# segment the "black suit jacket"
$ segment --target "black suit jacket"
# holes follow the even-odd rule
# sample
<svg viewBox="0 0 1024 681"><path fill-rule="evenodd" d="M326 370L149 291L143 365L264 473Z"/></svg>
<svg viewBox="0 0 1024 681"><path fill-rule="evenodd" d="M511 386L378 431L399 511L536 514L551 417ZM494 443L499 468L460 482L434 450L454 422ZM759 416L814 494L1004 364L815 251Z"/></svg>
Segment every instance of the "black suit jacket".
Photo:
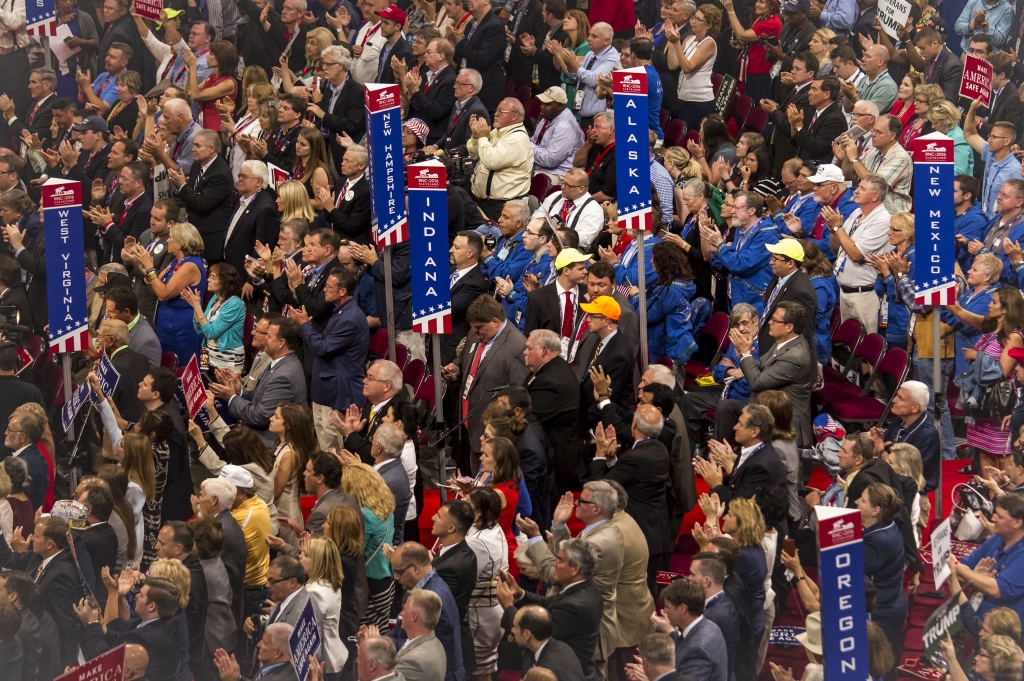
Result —
<svg viewBox="0 0 1024 681"><path fill-rule="evenodd" d="M224 244L223 260L233 266L241 276L245 276L245 255L253 255L256 240L268 245L277 243L280 219L275 200L265 188L257 193L239 218L228 239L225 231L226 240ZM237 205L228 218L228 226L237 209Z"/></svg>
<svg viewBox="0 0 1024 681"><path fill-rule="evenodd" d="M542 3L538 0L529 0L523 10L517 27L513 31L514 14L509 22L508 27L515 37L515 42L511 47L507 64L508 75L512 76L517 87L525 85L532 87L534 57L525 55L521 50L522 44L520 36L525 33L533 36L538 47L543 46L543 38L549 28L544 24L542 16Z"/></svg>
<svg viewBox="0 0 1024 681"><path fill-rule="evenodd" d="M321 332L335 309L334 303L326 303L324 290L330 271L339 266L338 261L335 257L326 263L320 273L316 278L300 284L296 287L294 295L294 306L305 306L315 329Z"/></svg>
<svg viewBox="0 0 1024 681"><path fill-rule="evenodd" d="M465 61L465 67L479 71L483 79L483 87L479 96L488 112L493 112L504 95L505 89L505 72L504 53L507 43L505 36L505 28L497 15L492 11L485 15L473 30L472 26L478 22L472 18L466 27L466 38L458 43L455 50L454 60L457 65Z"/></svg>
<svg viewBox="0 0 1024 681"><path fill-rule="evenodd" d="M151 368L148 360L140 353L133 351L126 346L115 354L110 360L120 377L111 398L123 417L132 422L138 421L147 409L137 395L139 384L149 372Z"/></svg>
<svg viewBox="0 0 1024 681"><path fill-rule="evenodd" d="M120 620L110 623L105 634L100 624L93 624L87 627L82 638L82 646L85 657L90 659L116 647L124 643L134 643L142 645L149 653L149 663L145 677L150 681L176 681L181 668L181 651L176 648L180 637L176 618L160 618L141 627L139 617L124 621Z"/></svg>
<svg viewBox="0 0 1024 681"><path fill-rule="evenodd" d="M54 101L58 98L56 94L52 94L36 109L35 102L23 116L19 116L9 127L12 139L20 140L23 130L27 129L33 134L37 135L45 148L48 148L52 141L52 137L50 129L53 115L52 109Z"/></svg>
<svg viewBox="0 0 1024 681"><path fill-rule="evenodd" d="M360 431L351 433L344 440L344 446L348 451L359 455L365 464L372 465L374 460L371 454L372 442L374 434L389 409L392 402L400 401L398 394L383 403L380 409L375 413L372 423L369 418L372 405L368 403L363 405L361 417L367 421L366 426Z"/></svg>
<svg viewBox="0 0 1024 681"><path fill-rule="evenodd" d="M248 552L242 529L227 509L217 515L217 519L221 524L222 531L224 536L222 558L232 589L232 610L236 615L236 621L241 622L243 603L245 570Z"/></svg>
<svg viewBox="0 0 1024 681"><path fill-rule="evenodd" d="M342 158L345 151L337 141L337 136L345 132L354 140L360 140L366 133L366 122L364 106L364 95L362 86L349 75L341 87L341 91L332 109L330 107L333 88L329 80L324 80L321 88L323 99L320 104L324 111L322 122L323 126L328 132L329 146L336 172L340 174Z"/></svg>
<svg viewBox="0 0 1024 681"><path fill-rule="evenodd" d="M446 130L443 136L443 148L449 152L458 151L464 154L468 153L466 145L471 136L469 125L472 115L480 116L486 119L490 125L491 118L486 107L478 97L475 95L467 99L461 111L457 112L453 109L447 123Z"/></svg>
<svg viewBox="0 0 1024 681"><path fill-rule="evenodd" d="M335 197L340 203L328 213L328 219L333 230L345 238L366 245L371 244L371 200L368 181L365 177L361 177L354 184L350 182L344 194ZM340 193L345 184L346 178L342 177L337 183L334 189L336 193ZM351 200L346 200L345 196L349 191L353 192Z"/></svg>
<svg viewBox="0 0 1024 681"><path fill-rule="evenodd" d="M293 73L298 73L304 68L306 61L304 47L306 43L306 36L311 28L300 21L298 33L291 45L288 64ZM279 15L275 16L273 12L268 17L270 25L269 36L277 47L279 52L283 51L288 45L289 41L285 34L286 27Z"/></svg>
<svg viewBox="0 0 1024 681"><path fill-rule="evenodd" d="M528 650L524 651L523 657L522 672L523 676L534 666L545 668L555 673L558 681L584 681L583 670L578 658L570 646L553 638L549 638L540 651L539 659Z"/></svg>
<svg viewBox="0 0 1024 681"><path fill-rule="evenodd" d="M152 57L145 45L132 17L126 14L111 24L102 32L97 52L97 65L104 65L107 51L116 42L127 43L132 49L132 59L128 62L127 70L134 71L140 74L142 82L142 93L149 90L156 84L156 70L158 63Z"/></svg>
<svg viewBox="0 0 1024 681"><path fill-rule="evenodd" d="M295 145L301 125L295 125L285 133L281 134L280 138L268 140L268 150L266 155L262 160L268 163L272 163L286 171L290 172L294 165L295 157Z"/></svg>
<svg viewBox="0 0 1024 681"><path fill-rule="evenodd" d="M19 284L6 290L0 297L0 308L5 307L14 307L18 313L18 324L26 327L33 328L34 324L33 320L34 316L25 291L19 282Z"/></svg>
<svg viewBox="0 0 1024 681"><path fill-rule="evenodd" d="M589 373L589 367L600 367L611 380L611 402L631 410L635 403L633 385L633 380L636 358L630 351L627 340L621 332L617 332L603 348L595 361L591 360L599 338L594 334L588 334L581 343L574 362L574 369L577 376L581 376L581 418L592 427L597 421L597 402L594 397L593 383Z"/></svg>
<svg viewBox="0 0 1024 681"><path fill-rule="evenodd" d="M528 337L535 329L547 329L561 335L562 325L561 301L558 294L556 281L528 293L526 312L525 333ZM573 325L574 331L580 323L586 312L579 308L579 303L586 301L587 285L581 284L577 288L576 307ZM570 352L573 347L570 342Z"/></svg>
<svg viewBox="0 0 1024 681"><path fill-rule="evenodd" d="M138 240L149 230L150 222L150 213L153 207L152 193L145 190L124 212L123 221L121 215L124 207L123 196L118 211L113 213L113 222L103 235L104 249L104 261L122 263L121 252L124 246L125 237L130 236Z"/></svg>
<svg viewBox="0 0 1024 681"><path fill-rule="evenodd" d="M391 60L394 56L406 62L409 69L413 68L417 62L412 52L410 44L400 35L398 39L385 60L385 54L382 47L378 65L378 77L376 82L381 83L399 84L396 79L392 67ZM362 99L362 93L359 98Z"/></svg>
<svg viewBox="0 0 1024 681"><path fill-rule="evenodd" d="M539 91L543 91L552 86L559 86L561 82L561 71L554 64L552 55L544 48L543 40L538 39L536 43L537 48L534 57L538 70ZM560 21L556 29L550 37L561 45L567 36ZM542 26L542 37L546 37L549 27Z"/></svg>
<svg viewBox="0 0 1024 681"><path fill-rule="evenodd" d="M217 156L200 179L201 165L197 160L191 167L187 181L177 192L177 197L184 205L187 211L187 218L197 229L203 238L204 244L203 256L208 264L221 261L223 256L224 240L232 213L232 201L234 190L231 167L221 156Z"/></svg>
<svg viewBox="0 0 1024 681"><path fill-rule="evenodd" d="M721 501L727 503L733 498L753 498L759 486L773 487L786 485L786 469L779 456L771 444L766 442L745 461L730 474L723 477L723 483L715 487L713 492L718 494Z"/></svg>
<svg viewBox="0 0 1024 681"><path fill-rule="evenodd" d="M77 541L85 545L91 558L94 575L102 575L102 567L108 567L111 573L114 574L118 547L118 541L116 533L109 523L92 525L77 533ZM105 605L107 597L106 589L96 589L95 594L101 605Z"/></svg>
<svg viewBox="0 0 1024 681"><path fill-rule="evenodd" d="M527 591L515 606L507 609L504 617L513 616L518 608L530 604L540 605L549 611L552 623L552 637L568 645L575 653L579 661L585 678L592 678L594 673L593 657L598 638L603 607L600 589L590 580L584 580L565 589L560 593L553 596L545 596Z"/></svg>
<svg viewBox="0 0 1024 681"><path fill-rule="evenodd" d="M193 674L202 674L211 667L207 654L206 647L205 626L208 602L208 587L204 571L199 559L192 555L187 555L181 563L190 571L190 591L189 602L185 611L188 626L190 667L194 670Z"/></svg>
<svg viewBox="0 0 1024 681"><path fill-rule="evenodd" d="M82 196L83 204L83 210L91 207L92 202L90 188L94 180L98 178L105 181L109 172L108 165L108 158L111 146L108 142L90 162L89 158L90 152L80 151L79 162L65 174L60 163L51 170L51 176L82 182L83 188Z"/></svg>
<svg viewBox="0 0 1024 681"><path fill-rule="evenodd" d="M470 327L466 317L467 310L470 304L480 296L488 293L490 286L490 281L483 273L479 264L456 281L451 291L452 333L441 335L441 356L442 366L454 361L458 345L469 331Z"/></svg>
<svg viewBox="0 0 1024 681"><path fill-rule="evenodd" d="M32 278L26 290L28 301L32 309L42 312L31 317L36 333L42 335L49 320L45 312L48 308L44 230L36 211L29 215L23 217L19 223L24 238L23 243L24 249L15 257L19 264ZM13 250L9 248L11 255L15 255Z"/></svg>
<svg viewBox="0 0 1024 681"><path fill-rule="evenodd" d="M542 426L555 455L553 466L549 466L549 471L554 473L557 487L563 492L569 486L579 485L576 471L580 446L578 422L580 393L578 380L569 363L560 357L554 357L527 378L524 384L531 396L533 413Z"/></svg>
<svg viewBox="0 0 1024 681"><path fill-rule="evenodd" d="M963 62L947 48L944 48L937 58L926 62L924 72L926 83L939 85L943 90L947 99L952 102L957 102L959 95L959 88L963 72ZM1011 93L1016 88L1011 88Z"/></svg>
<svg viewBox="0 0 1024 681"><path fill-rule="evenodd" d="M145 282L145 273L137 266L132 266L129 271L134 280L134 290L139 303L139 311L152 324L155 318L157 300L155 295ZM168 237L167 233L160 237L155 237L151 231L146 230L139 239L139 243L151 253L156 271L161 272L171 259L166 243ZM156 243L151 250L149 248L155 238Z"/></svg>
<svg viewBox="0 0 1024 681"><path fill-rule="evenodd" d="M814 112L810 110L804 111L804 123L802 129L791 136L791 140L798 150L798 155L802 160L820 163L829 163L833 157L832 148L832 143L837 137L848 129L846 118L839 105L833 102L812 122Z"/></svg>
<svg viewBox="0 0 1024 681"><path fill-rule="evenodd" d="M807 340L809 349L814 353L814 323L817 313L817 295L809 276L798 268L787 281L774 300L771 299L779 280L779 277L773 277L768 284L765 294L766 307L761 318L761 326L757 338L759 354L767 354L775 346L775 341L770 334L768 321L781 302L786 301L800 303L806 311L806 318L803 335ZM771 307L766 306L769 299L773 301Z"/></svg>
<svg viewBox="0 0 1024 681"><path fill-rule="evenodd" d="M813 113L808 102L809 84L799 90L794 87L788 87L785 95L781 100L777 109L769 114L770 125L772 129L769 138L775 152L774 156L775 162L774 167L776 174L780 173L783 164L787 158L792 158L798 154L791 138L789 121L786 115L786 110L791 103L798 109L804 111L805 121L809 121Z"/></svg>
<svg viewBox="0 0 1024 681"><path fill-rule="evenodd" d="M426 141L428 145L437 145L444 137L455 102L454 85L457 74L453 68L446 66L439 73L432 84L428 87L426 73L421 74L423 78L419 90L410 96L409 105L410 117L422 119L429 127L429 132Z"/></svg>
<svg viewBox="0 0 1024 681"><path fill-rule="evenodd" d="M979 133L986 140L992 129L992 124L1002 121L1012 122L1017 130L1024 130L1024 103L1022 103L1012 82L1003 87L996 99L992 104L990 113L986 122L979 127Z"/></svg>
<svg viewBox="0 0 1024 681"><path fill-rule="evenodd" d="M669 527L670 512L668 508L666 493L669 485L669 454L664 444L657 439L649 438L636 443L631 449L620 453L614 466L608 467L606 460L595 458L590 462L591 478L613 480L621 483L628 493L627 513L634 518L646 537L650 553L657 554L671 551L674 538Z"/></svg>
<svg viewBox="0 0 1024 681"><path fill-rule="evenodd" d="M475 670L475 651L472 634L469 627L467 613L473 590L475 586L478 566L476 554L464 539L444 553L439 553L433 560L433 568L449 588L458 607L460 623L464 666L468 664L467 670Z"/></svg>

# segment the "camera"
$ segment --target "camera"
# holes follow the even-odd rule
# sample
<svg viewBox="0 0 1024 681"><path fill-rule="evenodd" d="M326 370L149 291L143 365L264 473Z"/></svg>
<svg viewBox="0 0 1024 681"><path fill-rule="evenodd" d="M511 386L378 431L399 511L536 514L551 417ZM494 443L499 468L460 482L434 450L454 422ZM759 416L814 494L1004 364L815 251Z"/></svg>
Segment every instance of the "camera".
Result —
<svg viewBox="0 0 1024 681"><path fill-rule="evenodd" d="M28 327L20 324L20 315L18 310L15 306L9 305L0 306L0 333L6 340L10 340L24 347L28 338L31 334L32 330Z"/></svg>
<svg viewBox="0 0 1024 681"><path fill-rule="evenodd" d="M459 151L448 152L440 149L434 154L430 154L422 150L418 150L412 156L409 163L417 163L429 160L439 160L445 165L448 183L460 186L468 186L470 182L476 165L476 161Z"/></svg>

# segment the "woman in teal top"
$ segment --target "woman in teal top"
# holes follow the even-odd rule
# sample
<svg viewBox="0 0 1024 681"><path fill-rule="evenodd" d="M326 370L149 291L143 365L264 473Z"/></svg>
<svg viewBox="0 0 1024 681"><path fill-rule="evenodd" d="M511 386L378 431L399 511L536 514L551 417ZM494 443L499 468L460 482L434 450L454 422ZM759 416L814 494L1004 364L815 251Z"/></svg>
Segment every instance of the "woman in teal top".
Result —
<svg viewBox="0 0 1024 681"><path fill-rule="evenodd" d="M204 311L202 307L202 298L190 289L183 289L181 296L192 308L194 313L193 327L202 340L201 347L207 353L201 353L202 368L227 368L237 373L242 371L245 351L243 340L246 312L245 305L240 296L242 285L236 269L228 263L219 263L210 267L207 280L208 291L213 294Z"/></svg>
<svg viewBox="0 0 1024 681"><path fill-rule="evenodd" d="M944 100L930 107L926 115L935 130L952 138L954 142L954 170L956 175L973 175L974 165L974 151L966 141L960 125L961 113L950 101Z"/></svg>
<svg viewBox="0 0 1024 681"><path fill-rule="evenodd" d="M590 28L590 23L585 13L581 10L575 9L568 11L563 21L563 28L568 36L563 45L575 54L581 64L583 58L590 50L587 39ZM574 105L576 94L576 79L567 75L560 57L554 56L554 64L562 69L561 78L567 97L570 110L578 113L579 107Z"/></svg>
<svg viewBox="0 0 1024 681"><path fill-rule="evenodd" d="M345 466L342 482L343 490L359 503L364 520L364 550L368 591L367 610L359 623L368 625L372 624L382 628L387 626L394 597L394 576L391 565L385 554L384 547L392 545L394 531L393 518L395 507L394 496L379 473L367 464L359 463Z"/></svg>

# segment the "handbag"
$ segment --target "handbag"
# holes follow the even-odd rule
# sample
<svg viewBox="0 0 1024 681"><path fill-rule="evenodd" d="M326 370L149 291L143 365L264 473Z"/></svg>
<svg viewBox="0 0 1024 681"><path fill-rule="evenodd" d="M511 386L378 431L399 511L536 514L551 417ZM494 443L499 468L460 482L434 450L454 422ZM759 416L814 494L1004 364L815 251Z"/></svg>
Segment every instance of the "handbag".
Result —
<svg viewBox="0 0 1024 681"><path fill-rule="evenodd" d="M1002 418L1012 413L1015 403L1015 389L1013 383L1004 377L990 384L981 386L977 406L971 409L972 415L978 418Z"/></svg>

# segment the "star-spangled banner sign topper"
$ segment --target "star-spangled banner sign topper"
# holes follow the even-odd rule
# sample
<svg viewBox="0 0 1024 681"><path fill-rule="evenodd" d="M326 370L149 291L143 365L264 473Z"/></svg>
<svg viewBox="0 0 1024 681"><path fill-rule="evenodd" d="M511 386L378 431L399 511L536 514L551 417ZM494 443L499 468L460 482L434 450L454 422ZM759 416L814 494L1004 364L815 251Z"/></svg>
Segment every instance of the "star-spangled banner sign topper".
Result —
<svg viewBox="0 0 1024 681"><path fill-rule="evenodd" d="M363 86L367 124L368 174L372 214L371 222L377 246L381 248L407 241L409 237L406 212L400 93L399 85L370 83Z"/></svg>
<svg viewBox="0 0 1024 681"><path fill-rule="evenodd" d="M25 0L26 20L26 33L30 36L48 36L55 37L57 33L57 23L55 7L55 0Z"/></svg>
<svg viewBox="0 0 1024 681"><path fill-rule="evenodd" d="M918 138L912 142L915 184L914 191L916 260L913 272L909 273L915 283L915 303L921 305L947 305L956 303L955 249L954 164L954 141L946 135L936 132Z"/></svg>
<svg viewBox="0 0 1024 681"><path fill-rule="evenodd" d="M89 346L86 300L86 281L82 274L85 270L83 229L82 224L82 190L80 182L60 179L50 179L43 186L43 224L45 247L49 335L50 347L58 352L73 352L86 350Z"/></svg>
<svg viewBox="0 0 1024 681"><path fill-rule="evenodd" d="M450 273L448 247L448 231L446 167L436 159L407 166L409 194L409 234L411 255L413 331L420 333L452 333Z"/></svg>
<svg viewBox="0 0 1024 681"><path fill-rule="evenodd" d="M618 223L620 228L639 230L652 230L652 225L649 128L648 123L648 87L646 70L642 67L612 71L614 106L615 136L615 157L618 204Z"/></svg>

